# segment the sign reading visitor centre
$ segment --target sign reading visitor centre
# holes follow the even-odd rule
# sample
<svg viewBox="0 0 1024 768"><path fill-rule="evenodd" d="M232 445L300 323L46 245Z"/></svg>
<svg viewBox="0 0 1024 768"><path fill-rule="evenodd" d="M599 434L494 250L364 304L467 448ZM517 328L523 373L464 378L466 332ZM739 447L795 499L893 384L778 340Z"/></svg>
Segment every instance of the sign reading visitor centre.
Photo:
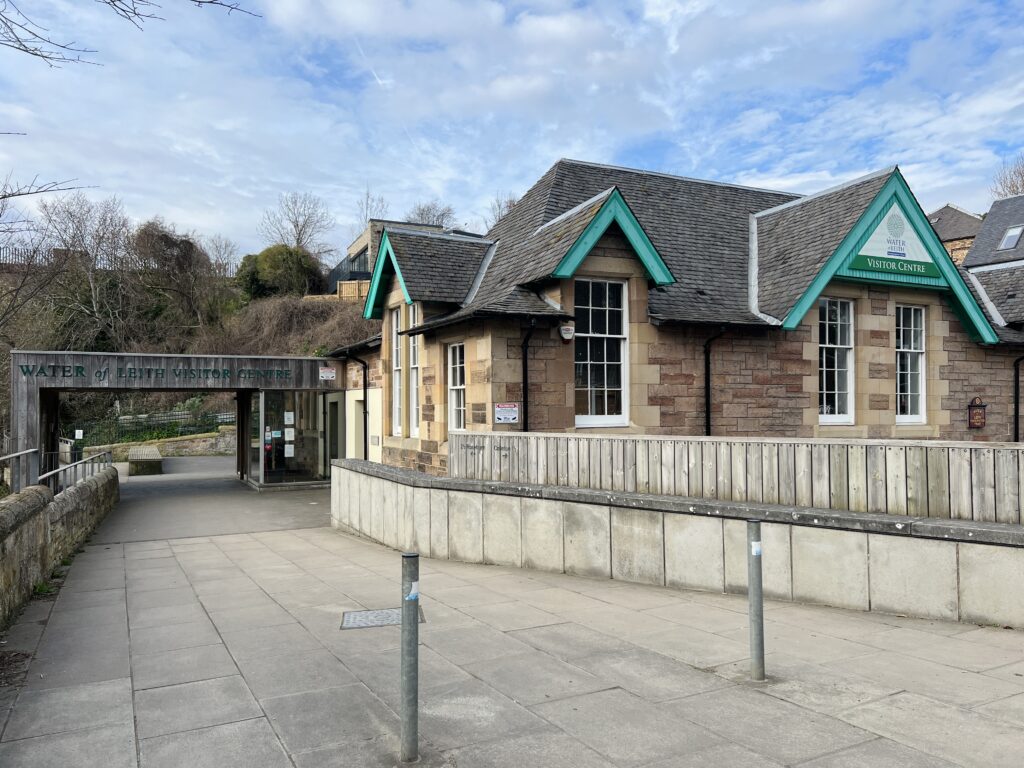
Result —
<svg viewBox="0 0 1024 768"><path fill-rule="evenodd" d="M897 205L894 203L883 217L864 245L850 263L850 269L889 273L919 277L940 277L941 273L933 262L924 245L904 216Z"/></svg>

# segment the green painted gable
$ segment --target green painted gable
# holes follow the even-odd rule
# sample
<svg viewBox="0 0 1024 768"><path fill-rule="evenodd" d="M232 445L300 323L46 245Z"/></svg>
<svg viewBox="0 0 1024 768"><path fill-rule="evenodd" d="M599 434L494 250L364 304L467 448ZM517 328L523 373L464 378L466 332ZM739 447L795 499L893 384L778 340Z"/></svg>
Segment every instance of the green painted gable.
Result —
<svg viewBox="0 0 1024 768"><path fill-rule="evenodd" d="M397 277L407 304L413 304L392 246L389 240L386 229L382 235L375 266L365 304L363 314L364 319L383 319L384 302L390 285L390 278Z"/></svg>
<svg viewBox="0 0 1024 768"><path fill-rule="evenodd" d="M783 320L783 328L795 330L833 278L903 287L917 287L948 292L948 299L973 337L984 343L997 344L998 338L928 221L900 172L896 169L854 226L846 236L804 293Z"/></svg>

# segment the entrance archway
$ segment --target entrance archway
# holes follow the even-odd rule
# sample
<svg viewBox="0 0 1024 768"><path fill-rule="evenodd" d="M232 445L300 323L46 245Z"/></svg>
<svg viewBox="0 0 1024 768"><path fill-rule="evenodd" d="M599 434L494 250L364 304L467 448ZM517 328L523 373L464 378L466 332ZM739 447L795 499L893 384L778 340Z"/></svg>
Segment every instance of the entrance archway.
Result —
<svg viewBox="0 0 1024 768"><path fill-rule="evenodd" d="M58 463L59 401L61 392L88 391L234 391L236 406L237 442L235 463L237 476L255 485L271 485L284 482L313 482L326 477L330 458L329 435L344 426L330 423L329 394L343 389L337 360L314 357L205 356L14 350L11 354L11 452L39 449L39 473L55 469ZM22 483L33 482L27 466L22 469Z"/></svg>

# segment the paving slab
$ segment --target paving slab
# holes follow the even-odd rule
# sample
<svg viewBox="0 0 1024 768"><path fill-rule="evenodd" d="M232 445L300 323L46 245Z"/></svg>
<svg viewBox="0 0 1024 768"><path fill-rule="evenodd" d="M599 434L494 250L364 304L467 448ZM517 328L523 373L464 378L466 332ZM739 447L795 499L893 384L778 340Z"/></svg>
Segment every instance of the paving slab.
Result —
<svg viewBox="0 0 1024 768"><path fill-rule="evenodd" d="M238 675L138 691L135 695L135 713L139 737L144 738L191 730L202 727L228 723L261 716L262 712L242 678Z"/></svg>
<svg viewBox="0 0 1024 768"><path fill-rule="evenodd" d="M396 732L397 719L393 712L387 707L362 684L357 683L349 685L265 699L262 704L271 723L290 753L296 753L350 741L365 740Z"/></svg>
<svg viewBox="0 0 1024 768"><path fill-rule="evenodd" d="M928 754L965 766L981 768L1019 768L1024 750L1021 729L987 716L915 694L903 692L882 700L861 705L842 714L843 719L859 727L889 738Z"/></svg>
<svg viewBox="0 0 1024 768"><path fill-rule="evenodd" d="M64 656L49 656L45 658L36 658L30 663L25 682L25 689L30 690L39 690L128 678L130 671L126 645L119 644L108 648L87 649Z"/></svg>
<svg viewBox="0 0 1024 768"><path fill-rule="evenodd" d="M801 764L801 768L952 768L955 764L886 739L881 738L851 747Z"/></svg>
<svg viewBox="0 0 1024 768"><path fill-rule="evenodd" d="M727 687L732 683L715 674L698 670L675 659L645 649L635 648L602 653L574 658L572 664L585 670L598 677L650 701L658 702Z"/></svg>
<svg viewBox="0 0 1024 768"><path fill-rule="evenodd" d="M400 707L400 651L396 648L368 653L342 655L345 665L354 674L377 696L387 703L393 710L398 711ZM420 645L419 658L419 691L424 700L438 690L453 687L471 679L470 673L452 663L428 647Z"/></svg>
<svg viewBox="0 0 1024 768"><path fill-rule="evenodd" d="M124 679L36 691L22 691L10 716L1 741L10 741L36 736L132 722L132 704L130 679Z"/></svg>
<svg viewBox="0 0 1024 768"><path fill-rule="evenodd" d="M633 647L630 643L585 626L570 622L564 622L559 624L510 632L509 635L561 659L572 659L592 654L629 649Z"/></svg>
<svg viewBox="0 0 1024 768"><path fill-rule="evenodd" d="M545 725L544 721L489 686L477 680L470 680L452 687L434 692L420 703L420 732L437 748L443 751L538 729Z"/></svg>
<svg viewBox="0 0 1024 768"><path fill-rule="evenodd" d="M421 632L421 641L455 664L462 665L525 653L531 650L529 646L504 633L498 631L488 626L475 626L454 628L432 633L429 628Z"/></svg>
<svg viewBox="0 0 1024 768"><path fill-rule="evenodd" d="M256 768L288 768L292 765L276 735L264 717L246 720L141 740L140 747L143 768Z"/></svg>
<svg viewBox="0 0 1024 768"><path fill-rule="evenodd" d="M516 702L528 706L610 688L615 685L593 675L578 666L561 661L536 650L523 654L510 656L464 665L465 670Z"/></svg>
<svg viewBox="0 0 1024 768"><path fill-rule="evenodd" d="M612 768L613 764L579 741L556 729L545 729L452 750L446 754L458 766L471 766L475 768L551 768L555 766L571 766L575 768Z"/></svg>
<svg viewBox="0 0 1024 768"><path fill-rule="evenodd" d="M666 758L686 755L725 742L706 729L674 715L666 708L646 701L620 689L613 689L539 705L532 710L616 764L641 765Z"/></svg>
<svg viewBox="0 0 1024 768"><path fill-rule="evenodd" d="M137 768L136 747L134 727L129 721L118 725L104 726L0 743L0 765L16 768L54 768L58 766L81 768Z"/></svg>
<svg viewBox="0 0 1024 768"><path fill-rule="evenodd" d="M133 686L136 691L146 689L229 676L238 674L238 669L223 643L170 650L152 654L134 654L131 659Z"/></svg>
<svg viewBox="0 0 1024 768"><path fill-rule="evenodd" d="M793 763L808 760L873 738L872 734L833 718L806 710L753 689L736 686L685 698L666 706L674 714L701 725L724 738L783 763Z"/></svg>
<svg viewBox="0 0 1024 768"><path fill-rule="evenodd" d="M324 648L310 651L290 653L268 659L262 656L242 657L238 663L245 681L255 696L259 699L342 686L356 682L355 676L333 655Z"/></svg>
<svg viewBox="0 0 1024 768"><path fill-rule="evenodd" d="M221 638L208 618L200 621L165 626L141 628L132 631L130 645L132 654L150 654L159 652L220 643Z"/></svg>

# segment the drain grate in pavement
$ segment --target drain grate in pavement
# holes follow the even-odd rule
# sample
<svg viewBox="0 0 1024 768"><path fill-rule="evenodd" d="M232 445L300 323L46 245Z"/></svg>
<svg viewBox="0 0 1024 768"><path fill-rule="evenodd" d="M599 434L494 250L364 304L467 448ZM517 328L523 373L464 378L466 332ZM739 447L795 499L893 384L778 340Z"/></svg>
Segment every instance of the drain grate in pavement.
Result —
<svg viewBox="0 0 1024 768"><path fill-rule="evenodd" d="M353 611L347 611L343 613L341 630L352 629L379 627L397 625L401 625L401 608L382 609ZM419 610L419 623L425 623L422 606Z"/></svg>

